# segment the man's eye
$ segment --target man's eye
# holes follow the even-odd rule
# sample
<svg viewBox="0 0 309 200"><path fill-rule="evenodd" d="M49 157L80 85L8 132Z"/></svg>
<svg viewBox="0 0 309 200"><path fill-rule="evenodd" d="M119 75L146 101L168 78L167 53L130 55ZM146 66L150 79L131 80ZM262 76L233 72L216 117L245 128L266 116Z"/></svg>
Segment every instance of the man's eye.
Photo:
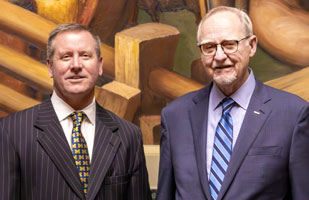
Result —
<svg viewBox="0 0 309 200"><path fill-rule="evenodd" d="M204 49L212 49L216 47L216 45L212 44L205 44L204 47Z"/></svg>
<svg viewBox="0 0 309 200"><path fill-rule="evenodd" d="M66 60L67 60L71 57L68 55L63 55L61 58L61 59Z"/></svg>
<svg viewBox="0 0 309 200"><path fill-rule="evenodd" d="M224 48L229 48L227 49L234 48L236 44L234 41L228 41L223 43L222 42L222 46L224 46Z"/></svg>
<svg viewBox="0 0 309 200"><path fill-rule="evenodd" d="M216 50L216 44L209 43L211 44L206 44L202 45L202 51L207 53L211 53Z"/></svg>
<svg viewBox="0 0 309 200"><path fill-rule="evenodd" d="M90 58L91 57L90 54L82 54L82 57L85 58Z"/></svg>

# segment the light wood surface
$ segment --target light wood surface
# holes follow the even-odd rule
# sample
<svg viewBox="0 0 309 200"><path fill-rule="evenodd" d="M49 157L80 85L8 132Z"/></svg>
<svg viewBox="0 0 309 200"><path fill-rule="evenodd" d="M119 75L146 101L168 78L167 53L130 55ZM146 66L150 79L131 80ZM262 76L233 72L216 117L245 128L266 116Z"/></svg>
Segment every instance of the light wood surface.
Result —
<svg viewBox="0 0 309 200"><path fill-rule="evenodd" d="M143 129L142 135L143 133L143 143L147 145L154 145L152 144L158 145L160 140L161 132L160 123L161 125L161 116L159 115L143 115L139 117L139 125L141 129L142 131Z"/></svg>
<svg viewBox="0 0 309 200"><path fill-rule="evenodd" d="M158 145L144 145L144 149L146 161L147 171L148 169L149 180L150 188L153 189L157 189L158 175L159 168L160 150L160 146Z"/></svg>
<svg viewBox="0 0 309 200"><path fill-rule="evenodd" d="M137 26L120 32L116 34L115 43L115 54L116 58L115 63L115 80L125 83L133 87L139 88L142 87L140 77L143 73L143 67L150 68L154 65L152 61L156 63L161 62L174 62L170 60L175 56L168 51L172 49L166 45L172 43L169 41L169 37L178 36L179 32L176 28L164 24L156 23L145 23ZM163 57L162 52L169 54ZM151 44L147 43L151 41L156 41ZM142 66L146 61L148 65ZM166 59L166 56L171 56L171 58ZM156 49L159 45L160 49ZM173 38L170 38L174 43ZM150 51L155 49L155 52ZM146 55L150 53L152 55Z"/></svg>
<svg viewBox="0 0 309 200"><path fill-rule="evenodd" d="M205 86L201 84L196 81L193 80L180 75L180 74L168 70L163 68L159 68L155 70L154 70L150 73L149 80L149 84L150 88L158 94L158 95L163 96L171 100L172 100L181 96L189 92L200 89L201 88Z"/></svg>
<svg viewBox="0 0 309 200"><path fill-rule="evenodd" d="M265 83L266 84L276 88L281 89L286 91L297 95L309 102L309 67L308 67L301 70L285 76L275 79L272 80Z"/></svg>
<svg viewBox="0 0 309 200"><path fill-rule="evenodd" d="M35 87L40 90L47 92L51 92L53 88L53 80L49 77L47 67L43 64L37 61L22 53L17 52L14 50L0 44L0 69L5 72L10 74L14 77L27 83Z"/></svg>
<svg viewBox="0 0 309 200"><path fill-rule="evenodd" d="M102 43L101 44L100 48L101 50L101 55L103 58L103 74L108 76L112 78L116 77L115 76L115 58L114 48L109 46Z"/></svg>
<svg viewBox="0 0 309 200"><path fill-rule="evenodd" d="M101 87L96 87L96 89L95 93L97 102L102 106L107 109L113 112L120 117L121 117L129 121L132 121L137 109L140 105L140 90L136 88L131 87L125 84L115 81L112 82L107 84L106 84Z"/></svg>
<svg viewBox="0 0 309 200"><path fill-rule="evenodd" d="M36 105L40 103L39 101L33 99L21 94L10 88L2 84L0 84L0 89L1 93L0 98L0 107L5 111L9 113L19 111L30 107Z"/></svg>
<svg viewBox="0 0 309 200"><path fill-rule="evenodd" d="M178 42L179 32L176 28L168 25L157 23L145 23L120 32L116 34L115 43L115 80L124 83L133 87L141 89L142 96L141 97L141 113L148 115L152 115L159 114L162 108L166 104L165 99L157 96L150 90L148 85L149 73L156 68L161 66L169 69L173 69L174 58L176 47Z"/></svg>

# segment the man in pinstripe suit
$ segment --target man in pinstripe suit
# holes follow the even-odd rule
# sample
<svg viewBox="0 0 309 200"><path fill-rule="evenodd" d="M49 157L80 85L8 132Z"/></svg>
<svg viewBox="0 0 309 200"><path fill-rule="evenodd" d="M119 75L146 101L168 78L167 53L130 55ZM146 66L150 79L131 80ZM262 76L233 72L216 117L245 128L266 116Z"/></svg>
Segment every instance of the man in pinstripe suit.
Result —
<svg viewBox="0 0 309 200"><path fill-rule="evenodd" d="M0 200L13 199L54 200L58 199L71 200L80 199L95 200L102 199L107 200L128 199L141 200L150 199L150 192L141 135L139 128L101 107L95 102L94 93L95 82L102 73L102 67L103 61L100 55L100 41L84 27L78 24L67 24L59 26L51 32L48 42L47 58L48 70L54 81L54 91L51 98L36 106L10 115L0 120ZM81 125L81 132L86 142L90 161L90 173L88 181L86 194L72 154L72 133L73 123L70 115L76 111L81 112L86 116Z"/></svg>

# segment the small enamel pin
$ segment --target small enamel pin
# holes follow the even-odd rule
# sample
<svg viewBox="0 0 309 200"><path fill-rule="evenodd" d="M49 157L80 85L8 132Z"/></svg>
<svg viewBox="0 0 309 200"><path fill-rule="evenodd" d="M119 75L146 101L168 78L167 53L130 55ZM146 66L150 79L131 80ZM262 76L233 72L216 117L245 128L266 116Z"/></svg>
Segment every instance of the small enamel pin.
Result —
<svg viewBox="0 0 309 200"><path fill-rule="evenodd" d="M260 115L260 112L256 111L253 111L255 114Z"/></svg>

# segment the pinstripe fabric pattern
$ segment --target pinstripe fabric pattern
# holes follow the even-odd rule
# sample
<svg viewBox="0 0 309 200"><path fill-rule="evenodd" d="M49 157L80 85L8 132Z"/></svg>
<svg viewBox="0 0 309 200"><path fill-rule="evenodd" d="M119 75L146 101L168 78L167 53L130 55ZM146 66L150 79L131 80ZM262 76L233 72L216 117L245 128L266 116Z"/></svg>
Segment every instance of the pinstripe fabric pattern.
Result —
<svg viewBox="0 0 309 200"><path fill-rule="evenodd" d="M220 191L229 162L232 153L233 133L233 124L232 119L229 113L235 104L234 100L230 98L226 98L221 101L222 109L222 116L220 120L216 129L215 137L214 141L213 152L211 167L209 179L210 192L213 199L216 200Z"/></svg>
<svg viewBox="0 0 309 200"><path fill-rule="evenodd" d="M60 124L49 99L41 104L32 108L12 114L7 117L0 119L0 199L55 200L53 199L66 200L85 199L82 185L79 179L79 175L74 162L71 150L67 142ZM87 199L91 200L110 199L114 200L123 199L134 199L138 200L151 199L150 193L140 130L134 125L118 117L97 105L95 140L92 159Z"/></svg>

